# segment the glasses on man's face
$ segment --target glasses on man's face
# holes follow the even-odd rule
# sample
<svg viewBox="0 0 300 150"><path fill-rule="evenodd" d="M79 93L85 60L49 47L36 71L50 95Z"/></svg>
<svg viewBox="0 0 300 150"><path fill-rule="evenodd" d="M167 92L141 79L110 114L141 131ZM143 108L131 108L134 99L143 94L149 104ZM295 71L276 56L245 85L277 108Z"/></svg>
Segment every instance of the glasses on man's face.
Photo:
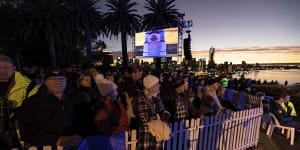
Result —
<svg viewBox="0 0 300 150"><path fill-rule="evenodd" d="M57 81L65 81L67 79L64 77L49 77L48 80Z"/></svg>

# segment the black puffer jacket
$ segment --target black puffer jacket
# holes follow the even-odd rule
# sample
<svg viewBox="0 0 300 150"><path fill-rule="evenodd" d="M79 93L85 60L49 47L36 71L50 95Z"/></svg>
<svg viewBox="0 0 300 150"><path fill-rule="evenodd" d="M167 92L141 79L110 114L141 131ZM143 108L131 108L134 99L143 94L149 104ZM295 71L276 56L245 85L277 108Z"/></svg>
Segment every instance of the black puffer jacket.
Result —
<svg viewBox="0 0 300 150"><path fill-rule="evenodd" d="M76 134L83 135L89 135L92 131L92 120L87 119L93 117L86 117L91 114L91 110L87 102L82 99L75 91L71 90L66 90L63 101L58 99L52 94L49 93L46 86L44 84L39 90L37 94L24 101L21 107L20 120L20 127L21 139L27 143L31 145L41 146L46 145L56 145L57 139L61 136L72 135Z"/></svg>

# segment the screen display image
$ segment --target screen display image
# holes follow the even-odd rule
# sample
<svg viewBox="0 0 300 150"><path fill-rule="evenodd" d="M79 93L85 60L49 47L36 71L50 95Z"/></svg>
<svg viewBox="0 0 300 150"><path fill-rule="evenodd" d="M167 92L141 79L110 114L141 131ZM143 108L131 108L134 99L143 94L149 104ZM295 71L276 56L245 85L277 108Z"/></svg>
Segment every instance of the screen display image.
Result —
<svg viewBox="0 0 300 150"><path fill-rule="evenodd" d="M136 33L135 36L135 46L134 55L137 57L164 57L177 56L178 48L178 29L177 27L175 28L171 28L155 30L143 32Z"/></svg>

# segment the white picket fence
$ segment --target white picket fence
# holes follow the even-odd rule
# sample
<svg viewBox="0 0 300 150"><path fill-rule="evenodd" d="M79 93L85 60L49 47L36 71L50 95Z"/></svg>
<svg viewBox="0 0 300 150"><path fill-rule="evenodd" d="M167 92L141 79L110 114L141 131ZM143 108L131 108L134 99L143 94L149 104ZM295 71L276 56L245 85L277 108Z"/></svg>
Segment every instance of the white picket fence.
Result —
<svg viewBox="0 0 300 150"><path fill-rule="evenodd" d="M263 113L262 107L254 108L236 112L230 112L219 115L207 117L203 120L197 119L188 120L180 122L176 122L170 125L172 132L171 139L164 143L165 150L228 150L245 149L253 146L257 146L259 139L259 133L261 121L261 117ZM126 150L136 150L138 140L136 130L126 132Z"/></svg>
<svg viewBox="0 0 300 150"><path fill-rule="evenodd" d="M220 115L213 116L207 117L203 120L197 119L188 120L180 122L170 123L169 125L172 130L172 134L169 140L164 142L164 150L244 150L250 147L257 146L259 139L259 134L263 112L262 103L257 96L250 95L236 91L231 90L227 90L222 99L230 101L232 103L240 109L242 109L242 111L224 113ZM131 130L125 132L126 146L126 150L137 150L137 145L138 139L136 130ZM43 146L43 150L62 149L62 147ZM35 147L31 147L34 149Z"/></svg>

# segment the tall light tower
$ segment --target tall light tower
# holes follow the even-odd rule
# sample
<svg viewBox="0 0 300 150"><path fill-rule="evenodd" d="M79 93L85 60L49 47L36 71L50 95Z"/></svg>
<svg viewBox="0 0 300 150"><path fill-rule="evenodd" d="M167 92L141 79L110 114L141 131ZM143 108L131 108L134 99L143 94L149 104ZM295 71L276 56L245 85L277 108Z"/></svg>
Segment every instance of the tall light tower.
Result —
<svg viewBox="0 0 300 150"><path fill-rule="evenodd" d="M191 29L190 31L189 27L190 29L193 25L193 21L191 20L189 20L185 21L184 18L185 14L183 13L184 14L180 14L181 22L180 21L178 26L179 28L179 35L178 48L179 50L177 59L179 63L182 61L182 54L184 45L182 44L184 44L183 35L184 32L188 33L189 38L190 36Z"/></svg>
<svg viewBox="0 0 300 150"><path fill-rule="evenodd" d="M184 53L185 59L186 60L190 61L192 59L191 48L191 39L190 32L192 31L188 30L186 32L188 35L188 37L184 39L184 44L183 45L184 49Z"/></svg>

